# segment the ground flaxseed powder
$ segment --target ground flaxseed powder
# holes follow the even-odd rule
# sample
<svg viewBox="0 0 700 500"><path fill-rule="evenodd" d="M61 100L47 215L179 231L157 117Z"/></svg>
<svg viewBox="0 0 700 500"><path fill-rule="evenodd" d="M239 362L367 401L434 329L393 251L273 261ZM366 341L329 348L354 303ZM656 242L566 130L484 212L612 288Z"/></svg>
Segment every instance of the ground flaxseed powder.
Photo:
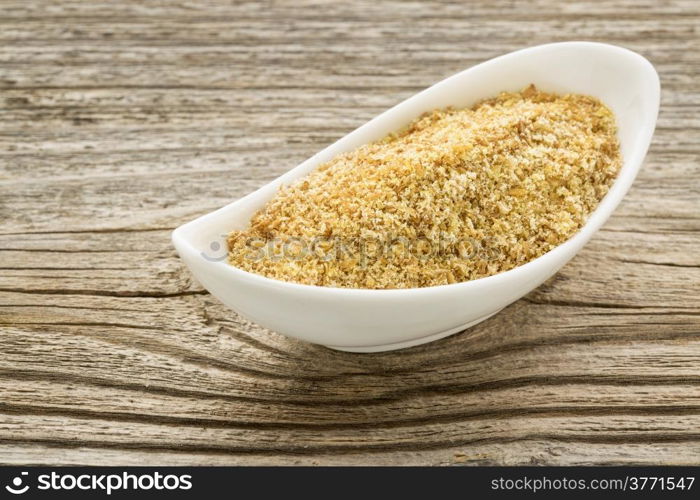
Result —
<svg viewBox="0 0 700 500"><path fill-rule="evenodd" d="M485 277L519 266L543 254L573 236L606 193L622 164L612 112L597 99L581 95L557 95L541 92L531 86L519 93L504 93L466 109L444 109L425 114L401 132L337 156L301 180L281 188L277 195L252 217L250 228L229 234L229 262L236 267L279 280L323 286L379 289L421 287L447 284Z"/></svg>

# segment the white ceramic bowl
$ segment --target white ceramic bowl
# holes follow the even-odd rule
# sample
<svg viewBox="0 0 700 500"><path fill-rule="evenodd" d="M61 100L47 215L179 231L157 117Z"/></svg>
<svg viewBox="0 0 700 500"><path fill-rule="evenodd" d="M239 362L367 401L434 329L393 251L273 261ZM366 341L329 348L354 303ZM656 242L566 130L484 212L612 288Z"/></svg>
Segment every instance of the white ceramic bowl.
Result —
<svg viewBox="0 0 700 500"><path fill-rule="evenodd" d="M482 321L537 287L556 272L573 257L609 217L630 187L644 158L654 130L659 104L659 78L652 65L640 55L616 46L585 42L565 42L532 47L489 60L446 79L388 110L269 184L237 201L177 228L171 236L176 249L199 282L216 297L239 314L265 327L292 337L346 351L373 352L409 347L441 338ZM501 91L518 91L531 83L545 91L560 93L579 93L597 97L612 109L616 115L624 164L613 186L583 228L569 240L546 254L513 270L473 281L427 288L379 290L330 288L296 284L273 280L232 267L220 256L225 253L224 236L232 230L244 228L255 211L274 195L279 185L299 178L339 153L351 150L399 129L423 112L448 106L465 107Z"/></svg>

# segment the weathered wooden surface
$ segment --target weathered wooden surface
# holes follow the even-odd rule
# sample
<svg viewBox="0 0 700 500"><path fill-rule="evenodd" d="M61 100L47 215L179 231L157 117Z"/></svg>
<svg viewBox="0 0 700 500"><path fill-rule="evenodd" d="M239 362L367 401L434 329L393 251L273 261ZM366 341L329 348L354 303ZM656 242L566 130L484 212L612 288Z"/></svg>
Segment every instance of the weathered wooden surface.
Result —
<svg viewBox="0 0 700 500"><path fill-rule="evenodd" d="M459 3L312 2L0 1L0 102L0 463L122 464L451 464L700 463L700 50L700 9L696 1L481 2ZM410 350L376 355L350 355L290 340L240 320L194 283L168 242L170 229L260 186L384 109L445 76L493 56L525 46L566 39L588 39L622 44L649 57L661 74L663 92L660 119L649 157L637 182L612 219L579 256L550 282L488 321L460 335Z"/></svg>

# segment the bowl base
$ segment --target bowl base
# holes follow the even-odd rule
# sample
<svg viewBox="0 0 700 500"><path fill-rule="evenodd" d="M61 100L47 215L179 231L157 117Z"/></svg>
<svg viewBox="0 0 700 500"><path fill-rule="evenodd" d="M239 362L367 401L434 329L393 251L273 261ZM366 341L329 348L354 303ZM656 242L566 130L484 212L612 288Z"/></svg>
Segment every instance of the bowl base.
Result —
<svg viewBox="0 0 700 500"><path fill-rule="evenodd" d="M362 353L369 353L382 352L402 349L412 347L437 340L462 331L483 321L503 310L498 308L498 310L481 317L473 321L448 330L411 340L388 344L369 346L336 346L326 345L325 347L335 350L347 352Z"/></svg>

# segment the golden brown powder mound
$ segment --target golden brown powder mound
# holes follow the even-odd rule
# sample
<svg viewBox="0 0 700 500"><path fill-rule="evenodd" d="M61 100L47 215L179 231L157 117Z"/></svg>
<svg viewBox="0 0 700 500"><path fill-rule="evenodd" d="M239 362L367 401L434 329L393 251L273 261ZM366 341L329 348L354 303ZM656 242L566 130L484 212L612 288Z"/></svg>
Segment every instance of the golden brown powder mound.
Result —
<svg viewBox="0 0 700 500"><path fill-rule="evenodd" d="M255 214L248 229L229 234L229 263L245 270L279 280L323 286L379 289L423 287L473 280L506 271L534 259L570 238L583 224L610 187L622 163L613 113L597 99L581 95L557 95L540 92L533 85L519 93L502 93L469 109L443 109L422 115L401 132L337 156L301 180L281 188L277 195Z"/></svg>

